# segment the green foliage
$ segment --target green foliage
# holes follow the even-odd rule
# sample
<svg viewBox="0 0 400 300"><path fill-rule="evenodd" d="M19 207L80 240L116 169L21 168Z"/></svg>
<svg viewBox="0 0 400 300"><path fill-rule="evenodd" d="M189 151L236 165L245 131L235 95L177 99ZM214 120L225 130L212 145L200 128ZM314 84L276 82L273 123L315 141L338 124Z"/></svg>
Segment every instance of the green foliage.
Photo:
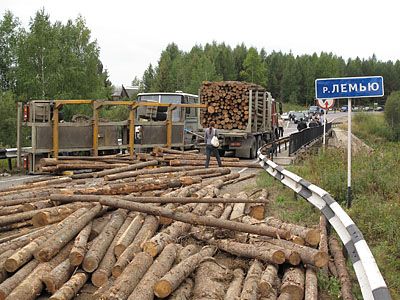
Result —
<svg viewBox="0 0 400 300"><path fill-rule="evenodd" d="M317 273L318 282L318 286L320 290L326 292L334 299L339 299L341 294L341 290L340 283L339 279L334 277L330 277L321 272Z"/></svg>
<svg viewBox="0 0 400 300"><path fill-rule="evenodd" d="M358 113L353 116L355 129L359 137L364 140L368 144L373 146L378 144L386 140L393 140L393 132L384 118L384 114L379 114L375 115L370 113Z"/></svg>
<svg viewBox="0 0 400 300"><path fill-rule="evenodd" d="M391 93L386 102L385 109L385 116L386 120L390 127L393 133L393 136L395 140L400 141L400 91L396 91Z"/></svg>
<svg viewBox="0 0 400 300"><path fill-rule="evenodd" d="M14 96L11 92L0 92L0 116L2 116L0 119L0 147L11 147L15 146L16 136L16 104Z"/></svg>
<svg viewBox="0 0 400 300"><path fill-rule="evenodd" d="M242 78L246 81L258 84L265 86L266 82L266 78L267 70L266 66L259 55L255 48L251 47L248 51L245 59L243 63L243 69L240 73L241 78Z"/></svg>

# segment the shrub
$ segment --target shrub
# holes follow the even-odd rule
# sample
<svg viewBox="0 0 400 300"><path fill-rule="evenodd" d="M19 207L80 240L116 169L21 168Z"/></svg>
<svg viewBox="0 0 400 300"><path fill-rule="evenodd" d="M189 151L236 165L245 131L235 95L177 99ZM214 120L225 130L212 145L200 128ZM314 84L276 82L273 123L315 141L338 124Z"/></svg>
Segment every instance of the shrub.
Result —
<svg viewBox="0 0 400 300"><path fill-rule="evenodd" d="M393 132L395 140L398 141L400 140L400 91L396 91L391 93L389 97L387 99L385 107L385 116L386 120Z"/></svg>

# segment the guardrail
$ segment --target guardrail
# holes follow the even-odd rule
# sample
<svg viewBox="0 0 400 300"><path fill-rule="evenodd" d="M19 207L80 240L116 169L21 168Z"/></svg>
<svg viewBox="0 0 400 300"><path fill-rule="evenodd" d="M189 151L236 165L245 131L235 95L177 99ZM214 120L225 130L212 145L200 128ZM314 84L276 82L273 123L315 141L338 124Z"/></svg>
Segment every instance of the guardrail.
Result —
<svg viewBox="0 0 400 300"><path fill-rule="evenodd" d="M318 127L313 127L302 130L303 131L296 132L290 135L289 154L289 156L297 151L302 147L310 143L316 139L323 135L323 126L316 126ZM329 131L332 127L332 123L326 123L326 132L330 132Z"/></svg>
<svg viewBox="0 0 400 300"><path fill-rule="evenodd" d="M361 232L349 216L328 192L309 182L269 160L267 156L262 154L263 146L258 151L258 158L262 167L272 176L301 196L321 211L338 234L344 245L352 262L361 290L364 299L368 300L372 299L379 300L390 300L391 296L374 258Z"/></svg>

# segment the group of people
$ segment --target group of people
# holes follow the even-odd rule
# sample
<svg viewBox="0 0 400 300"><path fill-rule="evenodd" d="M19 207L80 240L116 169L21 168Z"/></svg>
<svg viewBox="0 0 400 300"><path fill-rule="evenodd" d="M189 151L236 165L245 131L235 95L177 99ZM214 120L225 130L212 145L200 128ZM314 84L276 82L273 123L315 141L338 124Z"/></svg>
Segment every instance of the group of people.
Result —
<svg viewBox="0 0 400 300"><path fill-rule="evenodd" d="M308 127L306 122L304 119L300 119L300 120L297 126L297 130L300 131L305 129L309 127L309 128L316 127L323 125L324 121L324 118L322 114L321 115L317 113L313 115L312 116L309 122Z"/></svg>

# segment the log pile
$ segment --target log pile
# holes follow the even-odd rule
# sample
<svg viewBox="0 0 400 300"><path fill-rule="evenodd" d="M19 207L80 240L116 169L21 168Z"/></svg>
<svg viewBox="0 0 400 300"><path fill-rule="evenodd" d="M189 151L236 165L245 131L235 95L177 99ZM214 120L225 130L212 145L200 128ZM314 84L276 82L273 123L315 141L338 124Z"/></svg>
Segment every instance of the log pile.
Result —
<svg viewBox="0 0 400 300"><path fill-rule="evenodd" d="M85 179L69 177L56 177L0 190L1 211L8 212L0 215L0 299L35 299L41 295L53 299L165 299L292 299L318 299L317 272L332 263L339 274L343 287L349 289L349 280L344 274L343 257L339 253L340 247L334 239L327 240L326 231L288 223L270 216L268 208L271 200L268 191L241 192L236 195L225 194L222 188L245 177L228 168L173 167L165 165L156 159L139 161L121 166L120 159L108 158L100 161L114 167L101 170L93 169ZM175 159L184 156L197 157L197 153L183 153L158 147L151 156L155 158L170 156ZM76 159L61 160L75 166ZM335 259L330 262L329 244ZM349 293L344 291L343 296L349 299Z"/></svg>
<svg viewBox="0 0 400 300"><path fill-rule="evenodd" d="M211 121L214 121L216 129L224 129L228 130L237 129L242 130L246 129L249 119L252 118L250 108L249 96L250 91L263 90L263 87L251 83L231 81L227 81L223 82L204 82L201 87L200 92L201 103L207 105L207 110L201 110L201 123L204 128L208 127Z"/></svg>

